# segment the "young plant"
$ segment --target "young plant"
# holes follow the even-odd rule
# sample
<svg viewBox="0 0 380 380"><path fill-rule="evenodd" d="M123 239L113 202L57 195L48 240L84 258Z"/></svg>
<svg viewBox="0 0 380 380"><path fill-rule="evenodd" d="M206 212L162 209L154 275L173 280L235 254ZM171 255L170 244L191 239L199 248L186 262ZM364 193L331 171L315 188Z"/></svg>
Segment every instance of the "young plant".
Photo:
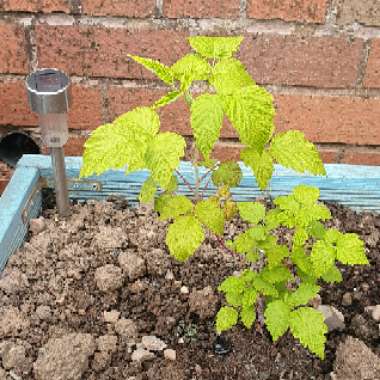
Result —
<svg viewBox="0 0 380 380"><path fill-rule="evenodd" d="M288 330L314 353L323 358L326 327L321 313L306 305L319 291L318 281L341 281L341 275L334 260L347 264L367 264L362 241L355 234L343 234L334 229L326 229L322 223L331 217L328 209L317 202L319 190L305 186L297 186L291 195L279 197L275 200L276 208L267 212L262 204L256 202L238 203L232 199L231 188L238 186L242 178L241 168L237 162L230 161L220 163L212 158L212 151L219 138L224 119L228 118L244 148L241 153L241 160L253 171L260 189L266 189L272 176L275 162L301 173L307 172L317 175L325 175L325 169L315 146L306 140L302 132L292 131L275 134L274 120L275 110L271 94L256 84L240 61L233 57L240 47L243 37L212 37L200 36L188 38L193 51L169 67L156 60L130 55L129 57L152 72L169 87L167 94L150 106L136 108L118 117L111 123L98 127L86 142L81 177L100 174L110 169L124 169L126 173L147 168L151 173L142 186L139 198L141 202L150 202L155 199L155 207L160 219L170 221L165 240L171 255L184 262L195 253L205 239L205 231L209 232L226 252L245 255L248 267L240 276L229 277L218 287L225 295L228 306L223 306L217 314L216 328L219 333L230 328L240 320L249 329L256 320L256 304L265 304L264 319L272 338L276 340ZM160 132L159 109L184 97L190 109L192 129L196 148L192 153L195 180L191 184L177 169L185 153L186 143L182 136L172 132ZM229 243L223 239L225 223L238 214L252 226ZM291 245L278 244L275 232L281 225L293 230ZM192 197L179 196L177 189L179 180L187 187ZM214 195L205 199L202 192L212 181L215 191ZM206 174L200 175L201 166L206 168ZM203 86L194 86L203 81Z"/></svg>

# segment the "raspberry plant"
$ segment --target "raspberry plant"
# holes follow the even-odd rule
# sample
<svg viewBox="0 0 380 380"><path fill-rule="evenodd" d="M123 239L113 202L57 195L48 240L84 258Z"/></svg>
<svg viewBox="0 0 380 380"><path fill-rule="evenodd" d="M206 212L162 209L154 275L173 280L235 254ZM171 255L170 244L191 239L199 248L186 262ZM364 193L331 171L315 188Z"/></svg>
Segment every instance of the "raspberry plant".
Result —
<svg viewBox="0 0 380 380"><path fill-rule="evenodd" d="M290 131L276 134L274 124L275 110L271 94L256 84L240 61L233 57L242 42L242 37L212 37L201 36L188 38L194 52L186 55L169 67L155 60L132 55L128 56L152 72L169 87L167 94L150 106L136 108L118 117L111 123L98 127L86 142L81 176L85 177L112 169L125 169L126 173L147 168L151 174L142 186L139 198L141 202L154 202L160 219L170 221L165 240L171 255L184 262L195 253L205 239L206 230L230 254L244 255L248 267L240 275L227 277L218 288L225 294L226 304L219 311L216 318L216 329L219 334L240 322L249 329L256 321L256 309L266 308L263 314L258 313L258 322L263 321L275 341L289 330L310 351L323 358L327 329L321 313L308 305L320 290L319 282L338 282L343 280L335 261L345 264L367 264L363 242L354 234L344 234L333 228L326 228L323 223L331 218L330 209L318 202L319 192L317 188L301 185L296 187L292 194L274 199L274 209L267 211L261 202L234 202L230 189L238 186L242 178L242 172L237 162L219 162L213 159L211 154L220 134L223 122L227 117L245 148L241 152L241 159L254 173L258 185L262 190L266 189L272 176L275 162L301 173L308 172L315 175L325 175L325 170L317 150L300 131ZM190 184L177 169L185 153L186 143L182 136L172 132L160 132L159 109L183 97L190 108L192 129L196 148L191 152L194 167L195 185ZM250 227L231 241L223 239L225 223L237 215L248 223ZM281 226L291 230L291 238L281 245L276 237ZM182 180L192 194L190 198L177 194L178 179ZM205 200L200 188L208 186L211 181L215 187L215 194ZM199 175L201 166L208 168L206 174Z"/></svg>

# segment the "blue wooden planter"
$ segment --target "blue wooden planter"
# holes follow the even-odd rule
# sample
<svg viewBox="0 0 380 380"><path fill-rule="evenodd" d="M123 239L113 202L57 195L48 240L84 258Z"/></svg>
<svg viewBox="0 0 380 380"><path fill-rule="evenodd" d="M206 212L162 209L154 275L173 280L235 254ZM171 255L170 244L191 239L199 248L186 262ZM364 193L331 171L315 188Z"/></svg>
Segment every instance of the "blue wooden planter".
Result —
<svg viewBox="0 0 380 380"><path fill-rule="evenodd" d="M27 233L30 219L38 216L41 211L42 198L41 189L46 188L52 188L54 183L50 156L32 155L25 155L19 162L15 172L8 186L0 199L0 272L4 267L8 258L23 242ZM321 199L325 201L336 202L359 211L368 211L380 213L380 167L368 166L338 165L326 165L327 177L316 177L298 174L290 170L277 166L269 188L265 194L272 197L289 193L295 185L302 183L317 186L321 191ZM127 176L121 171L110 171L103 175L83 180L78 178L82 160L78 157L67 157L66 162L70 197L77 200L100 199L113 195L125 197L132 203L136 203L141 186L150 173L145 171L137 172ZM239 187L232 190L235 200L246 201L262 195L250 170L242 164L243 179ZM180 171L189 183L194 183L194 170L189 162L181 162ZM183 195L190 193L179 177L179 190ZM213 192L213 186L209 187L203 192L207 195ZM203 186L207 183L207 177L203 182ZM201 175L206 172L201 169Z"/></svg>

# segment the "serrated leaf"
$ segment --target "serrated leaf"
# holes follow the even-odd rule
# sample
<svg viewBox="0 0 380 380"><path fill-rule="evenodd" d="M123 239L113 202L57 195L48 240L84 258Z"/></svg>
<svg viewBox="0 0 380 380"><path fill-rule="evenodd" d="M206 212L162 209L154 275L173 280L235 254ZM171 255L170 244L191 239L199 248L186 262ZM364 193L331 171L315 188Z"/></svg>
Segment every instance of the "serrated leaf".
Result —
<svg viewBox="0 0 380 380"><path fill-rule="evenodd" d="M207 61L201 57L195 54L187 54L177 61L176 63L171 66L175 78L182 82L184 88L182 89L185 90L189 86L190 86L192 81L204 80L208 79L211 73L211 67Z"/></svg>
<svg viewBox="0 0 380 380"><path fill-rule="evenodd" d="M243 280L239 277L235 276L229 276L219 285L218 290L223 292L225 293L232 292L239 293L239 294L243 292L244 288L245 285Z"/></svg>
<svg viewBox="0 0 380 380"><path fill-rule="evenodd" d="M292 309L298 306L305 305L311 300L316 297L320 289L321 288L317 285L308 283L301 283L297 289L293 292L287 295L286 299L284 300Z"/></svg>
<svg viewBox="0 0 380 380"><path fill-rule="evenodd" d="M303 246L308 238L308 234L305 229L301 228L297 228L293 236L293 245L298 246Z"/></svg>
<svg viewBox="0 0 380 380"><path fill-rule="evenodd" d="M158 132L160 125L159 117L155 111L147 107L139 107L117 118L113 124L107 124L99 127L91 133L84 146L83 163L80 174L81 177L86 177L94 174L98 175L110 169L124 169L127 165L129 171L145 168L145 154L147 147L150 142Z"/></svg>
<svg viewBox="0 0 380 380"><path fill-rule="evenodd" d="M231 95L223 96L224 111L236 130L242 143L250 147L255 147L260 153L271 137L274 129L274 118L275 112L272 95L263 88L256 86L252 86L236 91Z"/></svg>
<svg viewBox="0 0 380 380"><path fill-rule="evenodd" d="M353 233L347 233L341 235L338 240L336 245L337 249L337 258L340 262L344 264L357 265L364 265L369 264L368 260L365 253L364 242L360 239L358 235Z"/></svg>
<svg viewBox="0 0 380 380"><path fill-rule="evenodd" d="M294 248L291 254L291 259L293 262L302 272L307 273L313 273L313 268L310 257L306 255L304 249L301 247L297 247L295 248Z"/></svg>
<svg viewBox="0 0 380 380"><path fill-rule="evenodd" d="M269 152L272 157L280 164L285 167L289 168L301 173L309 172L316 175L326 175L325 169L322 162L319 154L315 146L310 142L306 140L304 134L299 131L286 131L288 132L281 133L275 136L272 140Z"/></svg>
<svg viewBox="0 0 380 380"><path fill-rule="evenodd" d="M238 186L240 182L242 177L242 173L240 167L236 162L230 161L225 162L221 163L217 170L212 173L212 179L213 183L217 186L222 186L233 187Z"/></svg>
<svg viewBox="0 0 380 380"><path fill-rule="evenodd" d="M165 220L179 217L179 216L187 214L191 212L193 208L193 203L186 197L181 195L175 196L166 194L162 194L156 201L155 205L155 209L160 215L160 220Z"/></svg>
<svg viewBox="0 0 380 380"><path fill-rule="evenodd" d="M277 341L289 328L290 313L290 309L287 304L280 300L277 300L272 302L268 303L264 313L265 322L266 326L272 337L273 341Z"/></svg>
<svg viewBox="0 0 380 380"><path fill-rule="evenodd" d="M172 193L173 192L177 189L178 185L177 177L174 175L173 175L166 189L166 192Z"/></svg>
<svg viewBox="0 0 380 380"><path fill-rule="evenodd" d="M160 108L169 104L175 101L181 96L183 95L183 92L175 90L175 91L168 92L168 93L159 99L154 103L154 108Z"/></svg>
<svg viewBox="0 0 380 380"><path fill-rule="evenodd" d="M277 266L281 264L284 259L290 255L290 253L288 249L285 245L281 245L277 244L276 239L275 237L271 236L267 238L267 240L262 245L261 243L261 247L264 251L266 257L267 257L269 269Z"/></svg>
<svg viewBox="0 0 380 380"><path fill-rule="evenodd" d="M324 351L326 339L325 333L326 334L328 330L321 312L309 307L302 307L290 313L290 329L294 337L298 339L304 347L308 348L309 350L323 360L325 355Z"/></svg>
<svg viewBox="0 0 380 380"><path fill-rule="evenodd" d="M213 232L218 235L222 235L224 231L224 213L220 206L218 201L211 199L206 199L208 200L203 200L197 203L195 207L195 214L202 224L203 224Z"/></svg>
<svg viewBox="0 0 380 380"><path fill-rule="evenodd" d="M240 317L241 321L246 328L249 329L252 327L256 319L256 312L254 307L250 306L243 305L243 306L240 312Z"/></svg>
<svg viewBox="0 0 380 380"><path fill-rule="evenodd" d="M319 220L325 221L331 219L331 213L329 209L325 205L321 204L314 204L312 205L301 205L295 214L295 224L299 226L307 227L314 221L321 221Z"/></svg>
<svg viewBox="0 0 380 380"><path fill-rule="evenodd" d="M144 183L141 188L139 196L139 201L143 203L147 203L151 202L154 198L155 194L157 190L157 187L152 177L149 177Z"/></svg>
<svg viewBox="0 0 380 380"><path fill-rule="evenodd" d="M265 219L265 224L269 230L272 230L277 228L281 225L287 225L289 217L283 212L279 209L275 208L267 211Z"/></svg>
<svg viewBox="0 0 380 380"><path fill-rule="evenodd" d="M247 288L246 290L245 288L242 298L242 303L243 307L251 307L256 303L257 297L257 292L252 288Z"/></svg>
<svg viewBox="0 0 380 380"><path fill-rule="evenodd" d="M270 283L264 280L260 277L256 277L253 281L253 285L258 292L261 293L266 296L271 296L276 297L278 296L278 292L274 286Z"/></svg>
<svg viewBox="0 0 380 380"><path fill-rule="evenodd" d="M191 46L195 51L201 55L206 58L223 58L230 57L238 50L241 43L244 38L240 36L234 37L223 37L201 36L195 36L188 39Z"/></svg>
<svg viewBox="0 0 380 380"><path fill-rule="evenodd" d="M229 329L238 323L238 313L233 307L225 306L218 311L216 318L216 330L218 334Z"/></svg>
<svg viewBox="0 0 380 380"><path fill-rule="evenodd" d="M194 254L204 240L205 236L201 225L195 217L191 216L180 216L169 226L166 238L166 243L172 256L173 256L180 261L184 261Z"/></svg>
<svg viewBox="0 0 380 380"><path fill-rule="evenodd" d="M324 226L321 222L317 221L313 221L309 226L308 231L311 236L316 239L322 239L325 237L326 231L325 227Z"/></svg>
<svg viewBox="0 0 380 380"><path fill-rule="evenodd" d="M324 240L329 243L332 244L336 244L338 240L342 237L343 234L338 230L334 228L328 228L324 236Z"/></svg>
<svg viewBox="0 0 380 380"><path fill-rule="evenodd" d="M310 258L315 276L319 277L331 269L335 262L336 256L336 252L334 247L330 244L322 240L316 242L313 246L311 251Z"/></svg>
<svg viewBox="0 0 380 380"><path fill-rule="evenodd" d="M180 158L184 156L184 151L186 143L183 137L177 134L170 132L164 132L154 137L147 149L145 157L146 167L151 170L154 181L159 184L161 188L166 189L170 184L174 170L179 166Z"/></svg>
<svg viewBox="0 0 380 380"><path fill-rule="evenodd" d="M245 165L247 165L253 172L255 176L260 189L264 191L267 187L273 175L274 167L272 158L265 149L260 154L255 148L246 148L242 150L240 156Z"/></svg>
<svg viewBox="0 0 380 380"><path fill-rule="evenodd" d="M195 139L196 145L198 149L202 154L207 161L211 152L216 142L218 141L223 120L224 114L222 105L217 95L203 94L194 99L191 105L191 125Z"/></svg>
<svg viewBox="0 0 380 380"><path fill-rule="evenodd" d="M326 282L331 283L339 283L343 281L343 278L341 273L339 269L334 265L333 265L330 270L325 273L322 275L322 279Z"/></svg>
<svg viewBox="0 0 380 380"><path fill-rule="evenodd" d="M238 60L234 58L230 58L228 59L224 59L217 63L213 69L212 74L210 81L213 86L216 90L219 95L230 95L247 87L251 87L255 86L255 82L251 77L242 63Z"/></svg>
<svg viewBox="0 0 380 380"><path fill-rule="evenodd" d="M252 224L257 224L265 218L265 206L262 204L258 202L239 202L238 201L237 206L239 210L239 213L242 219Z"/></svg>
<svg viewBox="0 0 380 380"><path fill-rule="evenodd" d="M267 283L275 284L288 281L289 280L293 278L292 274L290 273L288 269L283 266L270 267L268 266L262 270L260 274L264 281L269 282Z"/></svg>
<svg viewBox="0 0 380 380"><path fill-rule="evenodd" d="M294 199L298 202L302 204L309 205L315 204L318 200L320 195L320 192L318 188L312 186L302 185L298 185L293 189Z"/></svg>
<svg viewBox="0 0 380 380"><path fill-rule="evenodd" d="M153 73L160 79L164 82L170 85L174 83L174 76L172 71L170 67L167 66L156 60L151 59L128 54L128 56L138 63L142 65L147 69Z"/></svg>

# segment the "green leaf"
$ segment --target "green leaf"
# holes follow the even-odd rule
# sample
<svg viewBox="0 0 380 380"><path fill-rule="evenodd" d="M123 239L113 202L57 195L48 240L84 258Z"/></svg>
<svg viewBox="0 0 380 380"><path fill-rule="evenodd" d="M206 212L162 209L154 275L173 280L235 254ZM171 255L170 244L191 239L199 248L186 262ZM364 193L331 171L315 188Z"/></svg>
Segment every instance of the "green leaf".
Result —
<svg viewBox="0 0 380 380"><path fill-rule="evenodd" d="M363 265L370 264L368 260L365 253L364 242L360 239L358 235L353 233L345 233L347 234L342 234L337 242L337 258L340 262L344 264L357 265Z"/></svg>
<svg viewBox="0 0 380 380"><path fill-rule="evenodd" d="M310 257L306 255L304 249L301 247L295 247L292 252L291 257L291 259L298 269L305 273L313 273L313 268Z"/></svg>
<svg viewBox="0 0 380 380"><path fill-rule="evenodd" d="M216 90L219 95L232 95L234 92L239 91L247 87L251 87L255 86L255 82L248 73L246 69L242 63L238 60L234 58L225 59L217 63L214 68L212 72L212 76L210 80L211 83Z"/></svg>
<svg viewBox="0 0 380 380"><path fill-rule="evenodd" d="M172 70L167 66L163 64L156 60L150 59L128 54L128 57L132 58L135 61L141 64L147 69L153 73L160 79L164 82L170 85L174 83L174 78Z"/></svg>
<svg viewBox="0 0 380 380"><path fill-rule="evenodd" d="M236 91L231 95L223 96L224 111L239 135L240 141L247 146L253 147L261 152L271 137L274 129L274 118L275 112L272 95L263 88L256 86L251 86L240 90Z"/></svg>
<svg viewBox="0 0 380 380"><path fill-rule="evenodd" d="M343 235L340 231L334 228L329 228L326 232L324 236L324 240L329 243L335 245L338 241Z"/></svg>
<svg viewBox="0 0 380 380"><path fill-rule="evenodd" d="M244 293L242 297L242 303L243 307L251 307L256 303L257 297L257 293L254 288L249 288L244 290Z"/></svg>
<svg viewBox="0 0 380 380"><path fill-rule="evenodd" d="M265 224L269 230L272 230L277 228L282 225L288 225L288 220L289 218L286 213L282 212L280 209L276 208L267 211L265 219Z"/></svg>
<svg viewBox="0 0 380 380"><path fill-rule="evenodd" d="M301 228L297 228L295 231L293 238L293 244L296 246L303 246L307 240L308 238L308 234L305 229Z"/></svg>
<svg viewBox="0 0 380 380"><path fill-rule="evenodd" d="M324 226L321 222L317 221L313 221L309 226L308 231L311 236L316 239L322 239L325 237L326 231L325 227Z"/></svg>
<svg viewBox="0 0 380 380"><path fill-rule="evenodd" d="M197 250L204 240L205 236L202 227L197 219L192 216L180 216L169 226L166 238L166 243L172 256L173 256L180 261L185 261Z"/></svg>
<svg viewBox="0 0 380 380"><path fill-rule="evenodd" d="M289 306L281 300L277 300L272 302L268 303L264 313L265 321L266 326L272 337L273 341L277 341L287 330L289 328L290 310Z"/></svg>
<svg viewBox="0 0 380 380"><path fill-rule="evenodd" d="M170 132L167 132L156 135L148 147L145 155L146 167L152 171L152 176L155 182L159 184L165 190L170 184L174 170L179 166L180 158L184 156L184 151L186 143L183 137L177 134Z"/></svg>
<svg viewBox="0 0 380 380"><path fill-rule="evenodd" d="M246 231L242 233L235 237L233 244L233 246L237 253L243 254L247 254L251 252L254 248L256 246L256 242L254 238L252 236L249 231Z"/></svg>
<svg viewBox="0 0 380 380"><path fill-rule="evenodd" d="M218 290L223 292L226 293L236 293L240 294L243 292L245 284L244 285L244 280L239 277L235 276L229 276L219 285Z"/></svg>
<svg viewBox="0 0 380 380"><path fill-rule="evenodd" d="M232 37L222 37L200 36L195 36L188 39L191 46L195 51L201 55L206 58L223 58L230 57L238 50L241 43L244 38L240 36Z"/></svg>
<svg viewBox="0 0 380 380"><path fill-rule="evenodd" d="M269 283L274 284L288 281L289 280L293 277L289 270L283 266L272 267L266 266L259 275L263 278L263 280Z"/></svg>
<svg viewBox="0 0 380 380"><path fill-rule="evenodd" d="M183 92L175 90L176 91L173 91L169 92L154 103L154 108L160 108L169 104L173 102L183 95Z"/></svg>
<svg viewBox="0 0 380 380"><path fill-rule="evenodd" d="M241 218L246 221L252 224L257 224L265 218L265 206L262 204L258 202L238 202L237 204Z"/></svg>
<svg viewBox="0 0 380 380"><path fill-rule="evenodd" d="M208 200L203 200L197 203L195 207L195 214L202 224L203 224L207 227L213 232L218 235L223 235L224 229L224 213L220 206L218 201L213 199L206 199Z"/></svg>
<svg viewBox="0 0 380 380"><path fill-rule="evenodd" d="M330 270L325 273L322 275L322 279L326 282L331 283L339 283L343 281L343 278L341 273L339 269L334 265L333 265Z"/></svg>
<svg viewBox="0 0 380 380"><path fill-rule="evenodd" d="M309 349L313 353L323 360L325 355L324 350L326 339L325 335L328 330L321 312L309 307L302 307L290 313L290 329L294 337L298 338L303 346Z"/></svg>
<svg viewBox="0 0 380 380"><path fill-rule="evenodd" d="M258 292L261 293L266 296L271 296L276 297L278 296L278 292L274 286L270 283L264 280L260 277L256 277L253 281L253 285Z"/></svg>
<svg viewBox="0 0 380 380"><path fill-rule="evenodd" d="M240 314L241 321L246 328L249 329L252 327L256 319L256 312L253 306L247 306L243 305Z"/></svg>
<svg viewBox="0 0 380 380"><path fill-rule="evenodd" d="M276 238L273 236L269 236L266 241L262 244L261 243L261 247L264 251L268 261L268 265L270 269L277 266L281 264L284 258L289 257L290 253L288 249L285 245L281 245L277 244Z"/></svg>
<svg viewBox="0 0 380 380"><path fill-rule="evenodd" d="M211 152L216 142L218 141L223 120L224 114L222 106L217 95L203 94L194 99L191 105L191 125L195 139L196 145L198 149L202 154L207 161Z"/></svg>
<svg viewBox="0 0 380 380"><path fill-rule="evenodd" d="M316 148L313 144L306 140L303 133L299 131L286 131L288 132L281 133L275 136L272 141L269 152L276 161L283 166L294 170L301 173L308 172L317 175L326 175L325 169L322 162L319 154Z"/></svg>
<svg viewBox="0 0 380 380"><path fill-rule="evenodd" d="M298 185L293 189L294 199L298 202L305 205L311 205L315 204L318 200L320 195L320 192L318 188L310 186L304 185Z"/></svg>
<svg viewBox="0 0 380 380"><path fill-rule="evenodd" d="M99 127L91 133L84 146L85 150L83 156L83 164L80 175L82 177L86 177L94 174L98 175L110 169L124 169L128 164L128 171L132 171L145 168L145 154L148 144L158 132L160 125L159 117L155 111L146 107L140 107L129 112L116 119L113 124L107 124Z"/></svg>
<svg viewBox="0 0 380 380"><path fill-rule="evenodd" d="M187 54L176 62L171 68L174 74L175 78L179 80L183 83L185 88L191 85L192 81L204 80L208 79L211 73L211 67L207 61L199 56L195 54Z"/></svg>
<svg viewBox="0 0 380 380"><path fill-rule="evenodd" d="M185 196L180 195L176 196L165 194L159 197L156 201L155 205L155 209L160 215L160 220L165 220L178 217L182 215L185 215L191 212L193 208L193 203Z"/></svg>
<svg viewBox="0 0 380 380"><path fill-rule="evenodd" d="M218 311L216 318L216 330L218 334L229 329L238 323L238 313L233 307L225 306Z"/></svg>
<svg viewBox="0 0 380 380"><path fill-rule="evenodd" d="M157 187L154 181L151 176L144 182L144 183L141 188L139 196L139 201L143 203L147 203L151 202L154 198L157 188Z"/></svg>
<svg viewBox="0 0 380 380"><path fill-rule="evenodd" d="M212 173L212 179L213 183L217 186L221 186L234 187L238 186L242 178L242 173L240 167L236 162L230 161L225 162L221 163L217 170Z"/></svg>
<svg viewBox="0 0 380 380"><path fill-rule="evenodd" d="M297 289L286 297L284 301L289 305L292 309L298 306L305 305L311 300L316 297L320 289L320 287L314 284L306 283L301 283Z"/></svg>
<svg viewBox="0 0 380 380"><path fill-rule="evenodd" d="M255 148L246 148L241 151L240 156L245 165L251 168L256 178L256 180L261 190L265 190L266 189L274 171L274 167L272 158L265 149L260 154Z"/></svg>
<svg viewBox="0 0 380 380"><path fill-rule="evenodd" d="M335 248L328 243L322 240L320 240L313 245L310 257L312 263L313 269L314 274L318 277L322 276L325 273L331 269L335 262L336 254Z"/></svg>

